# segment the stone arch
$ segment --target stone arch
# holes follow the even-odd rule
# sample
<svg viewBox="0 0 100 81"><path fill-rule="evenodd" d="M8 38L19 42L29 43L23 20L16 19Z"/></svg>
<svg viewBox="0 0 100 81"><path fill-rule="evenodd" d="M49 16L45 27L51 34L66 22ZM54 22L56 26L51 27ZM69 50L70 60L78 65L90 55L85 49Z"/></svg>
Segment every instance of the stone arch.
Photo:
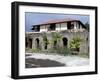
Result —
<svg viewBox="0 0 100 81"><path fill-rule="evenodd" d="M47 45L46 43L44 48L47 49Z"/></svg>
<svg viewBox="0 0 100 81"><path fill-rule="evenodd" d="M27 49L28 45L28 40L27 42L28 38L26 36L25 38L25 46Z"/></svg>
<svg viewBox="0 0 100 81"><path fill-rule="evenodd" d="M48 41L47 37L45 40L46 42L44 48L46 50L48 46L47 41Z"/></svg>
<svg viewBox="0 0 100 81"><path fill-rule="evenodd" d="M67 47L68 43L68 39L65 37L62 38L63 44L64 45L62 46Z"/></svg>
<svg viewBox="0 0 100 81"><path fill-rule="evenodd" d="M39 38L37 38L35 39L36 43L36 48L39 48L39 44L40 42Z"/></svg>
<svg viewBox="0 0 100 81"><path fill-rule="evenodd" d="M54 47L58 46L57 45L57 41L54 41Z"/></svg>
<svg viewBox="0 0 100 81"><path fill-rule="evenodd" d="M29 48L32 48L32 38L29 38Z"/></svg>

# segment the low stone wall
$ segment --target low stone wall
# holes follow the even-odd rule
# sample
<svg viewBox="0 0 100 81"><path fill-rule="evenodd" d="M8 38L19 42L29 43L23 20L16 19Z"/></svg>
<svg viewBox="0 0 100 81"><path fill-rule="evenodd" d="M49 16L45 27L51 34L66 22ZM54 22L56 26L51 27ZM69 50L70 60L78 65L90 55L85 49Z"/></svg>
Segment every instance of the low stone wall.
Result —
<svg viewBox="0 0 100 81"><path fill-rule="evenodd" d="M52 39L52 32L44 32L46 33L42 32L41 33L39 32L30 32L32 33L28 32L30 33L26 33L25 38L26 36L26 41L27 43L26 48L30 48L30 49L34 48L38 48L38 47L42 50L47 50L53 47L53 45L52 44L48 44L47 47L47 49L45 49L43 42L43 36L46 35L48 40L51 41ZM72 31L65 30L63 31L55 31L58 32L63 36L63 38L66 38L67 40L67 46L69 49L69 44L70 42L73 38L74 37L78 36L79 37L83 39L85 41L81 43L80 50L79 52L82 53L89 53L89 32L85 30L81 31L77 31L71 30ZM62 39L61 39L59 43L59 46L61 47L65 46L62 44L64 44ZM53 32L55 32L54 30Z"/></svg>

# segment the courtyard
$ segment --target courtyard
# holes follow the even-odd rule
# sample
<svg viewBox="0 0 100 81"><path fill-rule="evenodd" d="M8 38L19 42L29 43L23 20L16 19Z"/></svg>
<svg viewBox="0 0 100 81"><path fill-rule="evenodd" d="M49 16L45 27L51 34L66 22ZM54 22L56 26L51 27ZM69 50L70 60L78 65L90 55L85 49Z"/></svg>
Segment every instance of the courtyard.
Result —
<svg viewBox="0 0 100 81"><path fill-rule="evenodd" d="M63 56L65 55L59 55L55 53L49 54L45 54L47 53L43 54L45 53L41 54L43 53L26 53L25 60L26 61L25 64L26 68L30 68L41 67L58 67L59 66L60 67L65 66L65 67L80 66L84 66L89 65L89 58L87 57L83 57L75 55L69 55Z"/></svg>

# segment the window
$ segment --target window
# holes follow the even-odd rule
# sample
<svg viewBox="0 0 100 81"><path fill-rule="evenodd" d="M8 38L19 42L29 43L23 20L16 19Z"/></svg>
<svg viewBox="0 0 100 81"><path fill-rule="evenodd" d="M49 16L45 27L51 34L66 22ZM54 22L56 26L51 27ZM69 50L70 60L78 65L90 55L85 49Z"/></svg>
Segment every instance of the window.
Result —
<svg viewBox="0 0 100 81"><path fill-rule="evenodd" d="M55 24L50 24L50 28L49 26L48 31L56 30L55 29Z"/></svg>

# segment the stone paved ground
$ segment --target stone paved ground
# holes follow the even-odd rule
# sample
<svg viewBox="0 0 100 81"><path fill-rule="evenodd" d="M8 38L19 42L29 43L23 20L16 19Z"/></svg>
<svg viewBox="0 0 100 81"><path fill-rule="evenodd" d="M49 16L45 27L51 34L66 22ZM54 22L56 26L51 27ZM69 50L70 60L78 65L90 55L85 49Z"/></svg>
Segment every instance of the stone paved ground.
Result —
<svg viewBox="0 0 100 81"><path fill-rule="evenodd" d="M31 53L27 53L26 56L25 60L25 64L26 68L30 68L41 67L51 67L66 66L78 66L89 65L89 58L84 58L77 56L73 55L75 56L70 55L72 56L64 56L56 54L45 54L33 53L35 54Z"/></svg>

